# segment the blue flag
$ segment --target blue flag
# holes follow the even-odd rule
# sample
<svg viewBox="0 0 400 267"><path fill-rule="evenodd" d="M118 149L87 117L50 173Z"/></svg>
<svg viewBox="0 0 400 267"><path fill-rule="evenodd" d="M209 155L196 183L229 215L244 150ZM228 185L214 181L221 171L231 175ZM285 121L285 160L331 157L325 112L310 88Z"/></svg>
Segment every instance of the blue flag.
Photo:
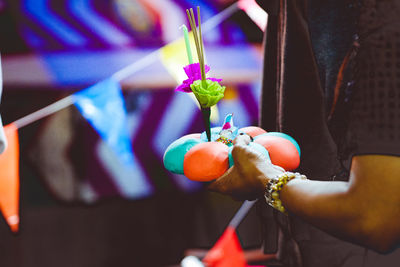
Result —
<svg viewBox="0 0 400 267"><path fill-rule="evenodd" d="M124 172L120 170L118 175L113 175L115 184L120 188L122 195L133 198L149 195L152 191L152 187L143 175L136 175L137 164L135 164L134 154L132 150L132 146L127 126L127 113L125 107L121 88L119 83L112 79L107 79L79 92L74 94L74 103L82 114L96 130L104 141L114 153L118 161L117 165L123 168Z"/></svg>

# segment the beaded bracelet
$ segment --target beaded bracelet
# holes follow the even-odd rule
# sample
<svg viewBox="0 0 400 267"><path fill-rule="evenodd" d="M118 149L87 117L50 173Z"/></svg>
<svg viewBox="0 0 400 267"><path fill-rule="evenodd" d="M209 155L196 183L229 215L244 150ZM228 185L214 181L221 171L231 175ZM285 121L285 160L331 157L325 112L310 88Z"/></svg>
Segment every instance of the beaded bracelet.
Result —
<svg viewBox="0 0 400 267"><path fill-rule="evenodd" d="M300 173L285 172L276 178L270 179L268 183L267 184L264 196L267 203L268 204L279 211L285 214L287 214L286 210L282 204L281 200L280 199L280 192L282 189L290 180L298 178L299 179L307 179L305 175L301 175Z"/></svg>

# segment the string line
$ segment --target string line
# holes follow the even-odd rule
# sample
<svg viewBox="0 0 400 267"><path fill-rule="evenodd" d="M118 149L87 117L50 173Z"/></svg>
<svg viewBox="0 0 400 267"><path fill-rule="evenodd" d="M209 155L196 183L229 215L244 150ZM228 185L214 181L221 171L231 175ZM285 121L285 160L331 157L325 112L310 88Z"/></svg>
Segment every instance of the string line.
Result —
<svg viewBox="0 0 400 267"><path fill-rule="evenodd" d="M13 122L18 129L28 125L41 119L57 112L73 104L74 104L74 99L73 94L57 101L56 102L36 111ZM111 75L111 79L112 78L120 82L125 79L157 61L159 58L160 53L163 47L161 47L140 59L129 65L125 67ZM236 2L225 9L219 13L215 15L206 21L203 25L203 32L205 33L211 30L217 26L229 17L239 9L237 2Z"/></svg>

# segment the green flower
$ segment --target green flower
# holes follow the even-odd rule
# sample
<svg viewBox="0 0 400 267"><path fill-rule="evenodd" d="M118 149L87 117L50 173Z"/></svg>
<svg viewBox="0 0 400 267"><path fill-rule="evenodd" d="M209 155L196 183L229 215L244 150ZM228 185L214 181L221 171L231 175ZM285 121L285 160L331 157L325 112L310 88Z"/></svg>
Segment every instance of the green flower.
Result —
<svg viewBox="0 0 400 267"><path fill-rule="evenodd" d="M201 108L208 108L215 105L220 100L224 97L225 86L221 86L218 82L209 80L204 81L200 80L195 80L190 86L192 90L200 104Z"/></svg>

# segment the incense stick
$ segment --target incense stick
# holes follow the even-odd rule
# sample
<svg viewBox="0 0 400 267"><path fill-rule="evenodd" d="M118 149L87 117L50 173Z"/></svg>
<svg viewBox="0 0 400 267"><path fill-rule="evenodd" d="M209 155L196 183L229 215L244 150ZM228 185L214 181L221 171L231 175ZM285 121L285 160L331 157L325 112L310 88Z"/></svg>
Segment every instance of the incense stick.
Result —
<svg viewBox="0 0 400 267"><path fill-rule="evenodd" d="M201 55L201 59L203 68L201 68L202 75L202 79L204 83L205 81L205 68L204 63L205 65L204 58L204 49L202 37L201 24L200 8L198 5L197 8L198 23L199 31L199 39ZM204 78L203 80L203 76L204 74Z"/></svg>
<svg viewBox="0 0 400 267"><path fill-rule="evenodd" d="M189 10L186 10L188 16L191 29L193 33L193 38L195 42L195 45L198 57L199 63L200 61L200 52L198 48L199 48L198 46L197 29L195 22L192 19L192 17Z"/></svg>
<svg viewBox="0 0 400 267"><path fill-rule="evenodd" d="M201 37L197 31L197 27L195 18L194 13L192 8L189 9L191 10L186 10L189 20L193 34L194 38L200 66L202 82L203 81L207 80L206 79L204 67L204 57L202 52L203 52L201 48L202 44L200 43Z"/></svg>

